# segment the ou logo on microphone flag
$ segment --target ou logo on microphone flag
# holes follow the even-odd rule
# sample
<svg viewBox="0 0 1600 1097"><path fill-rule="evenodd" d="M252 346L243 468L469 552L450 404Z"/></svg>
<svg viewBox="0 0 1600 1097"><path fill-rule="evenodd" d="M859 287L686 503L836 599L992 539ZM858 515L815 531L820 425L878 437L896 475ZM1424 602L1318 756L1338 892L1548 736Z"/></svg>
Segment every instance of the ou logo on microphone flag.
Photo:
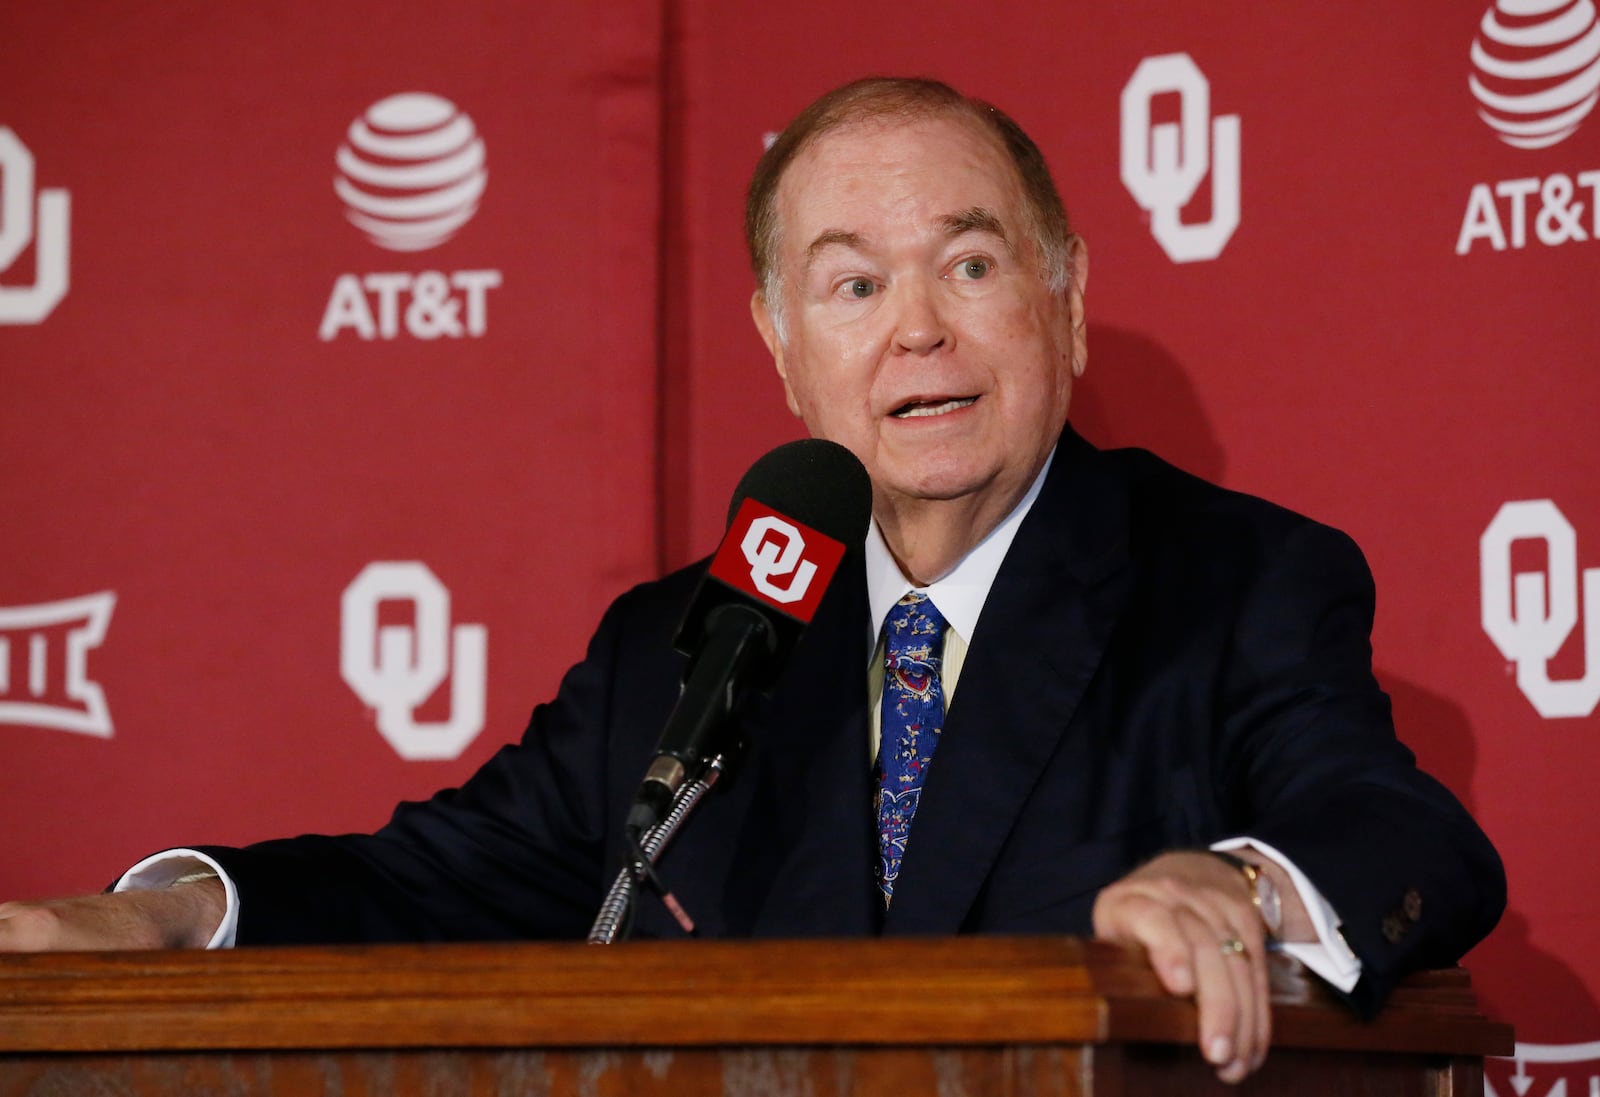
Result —
<svg viewBox="0 0 1600 1097"><path fill-rule="evenodd" d="M753 498L744 499L712 562L710 575L802 622L810 621L845 553L845 544L792 520Z"/></svg>

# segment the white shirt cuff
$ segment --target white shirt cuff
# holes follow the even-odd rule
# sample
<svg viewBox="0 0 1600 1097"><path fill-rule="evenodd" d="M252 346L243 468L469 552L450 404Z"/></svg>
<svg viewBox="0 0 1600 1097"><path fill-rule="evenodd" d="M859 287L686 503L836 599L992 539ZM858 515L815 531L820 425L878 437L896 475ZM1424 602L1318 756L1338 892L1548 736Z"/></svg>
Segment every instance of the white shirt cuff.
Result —
<svg viewBox="0 0 1600 1097"><path fill-rule="evenodd" d="M1210 848L1219 852L1250 848L1269 859L1287 873L1302 903L1310 916L1318 939L1316 943L1281 943L1282 951L1294 957L1329 984L1346 993L1350 992L1360 979L1362 964L1345 941L1339 929L1341 921L1332 907L1304 874L1284 854L1264 843L1250 838L1234 838L1215 843Z"/></svg>
<svg viewBox="0 0 1600 1097"><path fill-rule="evenodd" d="M203 866L215 872L223 885L226 897L226 909L223 919L207 944L206 949L231 948L235 946L237 931L239 902L235 884L228 875L211 857L191 849L179 848L162 852L146 858L128 870L115 884L113 891L158 890L168 887L178 878Z"/></svg>

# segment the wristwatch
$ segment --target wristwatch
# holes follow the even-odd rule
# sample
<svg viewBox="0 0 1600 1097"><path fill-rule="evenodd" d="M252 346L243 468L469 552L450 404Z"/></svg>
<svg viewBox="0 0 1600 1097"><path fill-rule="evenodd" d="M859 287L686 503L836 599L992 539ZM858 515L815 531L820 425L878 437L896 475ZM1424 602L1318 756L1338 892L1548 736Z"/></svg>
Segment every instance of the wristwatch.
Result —
<svg viewBox="0 0 1600 1097"><path fill-rule="evenodd" d="M1269 937L1276 938L1281 930L1283 913L1281 898L1277 887L1271 877L1258 866L1228 852L1211 850L1212 854L1238 869L1245 878L1251 894L1253 903L1261 918Z"/></svg>

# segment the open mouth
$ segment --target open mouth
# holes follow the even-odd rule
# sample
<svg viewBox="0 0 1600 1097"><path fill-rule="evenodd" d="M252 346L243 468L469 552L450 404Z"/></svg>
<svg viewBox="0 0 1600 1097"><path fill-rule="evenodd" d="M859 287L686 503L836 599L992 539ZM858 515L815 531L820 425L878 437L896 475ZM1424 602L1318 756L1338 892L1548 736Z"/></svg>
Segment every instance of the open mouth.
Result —
<svg viewBox="0 0 1600 1097"><path fill-rule="evenodd" d="M917 417L929 417L943 415L973 405L978 397L944 399L937 401L911 401L891 413L893 417L901 419Z"/></svg>

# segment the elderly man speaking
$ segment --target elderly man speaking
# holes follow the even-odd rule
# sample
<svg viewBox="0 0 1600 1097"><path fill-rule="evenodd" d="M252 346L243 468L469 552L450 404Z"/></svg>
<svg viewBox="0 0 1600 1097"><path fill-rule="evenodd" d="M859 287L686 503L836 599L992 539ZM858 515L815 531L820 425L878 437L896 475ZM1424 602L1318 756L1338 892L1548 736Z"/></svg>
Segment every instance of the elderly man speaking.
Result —
<svg viewBox="0 0 1600 1097"><path fill-rule="evenodd" d="M1239 1081L1263 1061L1270 1039L1265 953L1289 950L1368 1013L1405 971L1453 962L1493 927L1505 902L1500 861L1472 819L1395 738L1388 702L1371 673L1372 581L1359 551L1344 535L1263 501L1208 485L1139 450L1097 452L1067 426L1071 394L1087 363L1085 302L1088 262L1036 144L1004 113L931 80L869 79L838 88L807 108L764 154L750 189L746 226L757 284L751 307L792 409L813 435L848 447L871 478L872 520L864 551L851 553L769 695L740 715L749 749L738 780L714 792L660 866L707 936L1083 933L1142 945L1167 990L1198 999L1201 1050L1225 1081ZM627 799L678 692L684 659L671 650L672 629L705 569L704 563L626 593L605 615L588 653L524 733L461 788L400 809L379 833L171 851L135 868L116 895L0 907L0 949L583 936L616 866ZM681 933L660 904L639 909L639 935Z"/></svg>

